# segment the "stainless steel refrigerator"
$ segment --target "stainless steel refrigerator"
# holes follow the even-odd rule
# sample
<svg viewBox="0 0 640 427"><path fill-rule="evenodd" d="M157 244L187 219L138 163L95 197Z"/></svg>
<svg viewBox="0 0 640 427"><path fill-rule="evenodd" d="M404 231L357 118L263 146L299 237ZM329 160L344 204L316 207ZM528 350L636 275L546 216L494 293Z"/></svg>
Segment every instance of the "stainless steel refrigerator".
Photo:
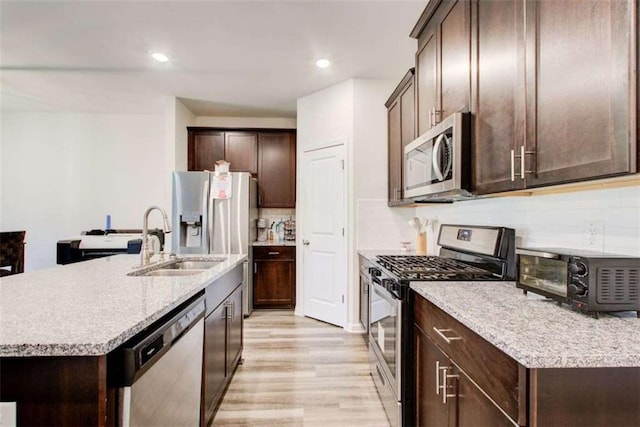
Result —
<svg viewBox="0 0 640 427"><path fill-rule="evenodd" d="M256 221L258 217L257 197L257 181L248 173L231 173L231 196L227 199L216 199L212 193L214 186L214 172L173 172L173 192L172 215L174 230L172 238L172 251L178 254L248 254L249 260L244 264L243 293L243 312L246 317L251 313L253 295L252 276L248 267L252 262L251 243L256 240Z"/></svg>

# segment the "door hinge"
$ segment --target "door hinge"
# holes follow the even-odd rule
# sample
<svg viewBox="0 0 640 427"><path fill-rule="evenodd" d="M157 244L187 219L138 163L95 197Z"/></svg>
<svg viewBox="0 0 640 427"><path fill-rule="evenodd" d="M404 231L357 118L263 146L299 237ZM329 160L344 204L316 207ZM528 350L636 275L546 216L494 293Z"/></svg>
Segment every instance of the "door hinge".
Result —
<svg viewBox="0 0 640 427"><path fill-rule="evenodd" d="M344 305L344 295L342 295L342 302Z"/></svg>
<svg viewBox="0 0 640 427"><path fill-rule="evenodd" d="M346 235L345 234L345 230L343 226L342 231L342 236Z"/></svg>
<svg viewBox="0 0 640 427"><path fill-rule="evenodd" d="M344 160L341 160L341 169L344 170L344 166L345 166Z"/></svg>

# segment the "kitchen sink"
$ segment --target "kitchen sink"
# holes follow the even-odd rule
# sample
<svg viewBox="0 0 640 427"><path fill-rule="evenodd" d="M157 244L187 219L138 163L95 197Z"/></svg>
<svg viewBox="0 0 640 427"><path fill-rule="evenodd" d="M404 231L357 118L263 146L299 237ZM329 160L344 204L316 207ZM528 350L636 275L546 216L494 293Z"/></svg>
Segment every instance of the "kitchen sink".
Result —
<svg viewBox="0 0 640 427"><path fill-rule="evenodd" d="M199 269L158 269L156 270L152 270L148 272L139 274L141 276L187 276L199 274L205 270Z"/></svg>
<svg viewBox="0 0 640 427"><path fill-rule="evenodd" d="M129 276L187 276L199 274L206 270L214 267L218 264L226 260L226 258L212 259L199 259L181 258L150 265L127 274Z"/></svg>
<svg viewBox="0 0 640 427"><path fill-rule="evenodd" d="M170 264L162 267L162 269L183 270L203 270L211 268L223 261L221 260L183 260L176 260Z"/></svg>

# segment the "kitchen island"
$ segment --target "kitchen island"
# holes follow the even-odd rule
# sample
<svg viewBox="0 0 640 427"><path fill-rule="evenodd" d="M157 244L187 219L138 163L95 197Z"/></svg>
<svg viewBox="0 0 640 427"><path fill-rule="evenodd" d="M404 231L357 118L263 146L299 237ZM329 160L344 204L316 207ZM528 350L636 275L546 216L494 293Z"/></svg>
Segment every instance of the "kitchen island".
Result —
<svg viewBox="0 0 640 427"><path fill-rule="evenodd" d="M115 425L115 390L108 382L107 355L128 340L207 288L211 284L237 268L248 257L244 255L211 256L207 259L224 259L213 267L195 275L172 277L129 276L139 264L140 257L136 255L119 255L2 278L0 282L0 401L17 402L18 424L95 425Z"/></svg>
<svg viewBox="0 0 640 427"><path fill-rule="evenodd" d="M470 422L477 424L542 426L549 425L640 425L640 321L634 312L604 315L596 319L535 295L525 295L511 282L415 282L411 284L413 326L412 397L417 424L432 425L444 417L454 416L460 426Z"/></svg>

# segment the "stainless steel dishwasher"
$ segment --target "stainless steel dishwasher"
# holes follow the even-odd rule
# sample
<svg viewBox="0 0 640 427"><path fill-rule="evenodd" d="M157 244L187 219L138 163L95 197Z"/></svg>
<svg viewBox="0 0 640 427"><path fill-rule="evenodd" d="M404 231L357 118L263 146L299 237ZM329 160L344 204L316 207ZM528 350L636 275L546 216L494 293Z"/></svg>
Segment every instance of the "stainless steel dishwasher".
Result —
<svg viewBox="0 0 640 427"><path fill-rule="evenodd" d="M200 422L200 415L205 299L200 296L168 316L166 320L122 346L117 357L121 360L119 372L120 381L118 405L119 425L126 427L131 426L198 426Z"/></svg>

